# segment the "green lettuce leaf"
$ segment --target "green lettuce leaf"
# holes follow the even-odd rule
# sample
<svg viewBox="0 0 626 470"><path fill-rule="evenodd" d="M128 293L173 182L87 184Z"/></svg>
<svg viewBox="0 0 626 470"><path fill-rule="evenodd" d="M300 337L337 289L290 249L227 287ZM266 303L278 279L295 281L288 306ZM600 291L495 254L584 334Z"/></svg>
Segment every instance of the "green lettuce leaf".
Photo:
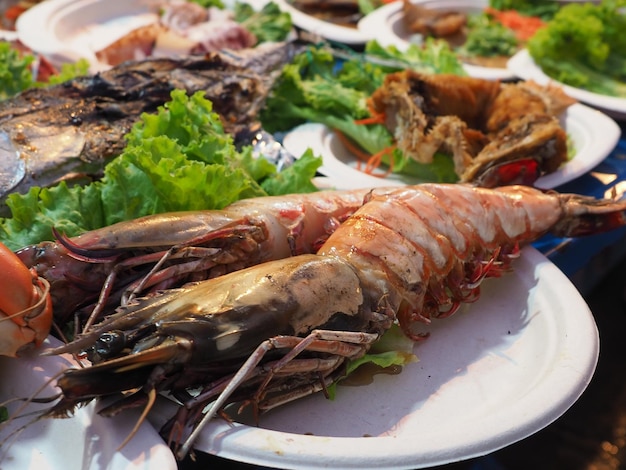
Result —
<svg viewBox="0 0 626 470"><path fill-rule="evenodd" d="M212 111L212 105L200 91L189 97L181 90L173 90L170 101L153 114L144 113L126 137L127 145L123 153L106 165L102 179L87 185L70 187L64 183L50 188L33 188L25 195L13 194L8 197L7 202L12 217L0 219L0 241L14 250L27 245L53 239L52 227L70 236L125 220L168 211L220 209L238 200L250 197L313 191L317 189L310 183L321 163L321 159L310 154L304 156L288 169L278 174L274 165L262 158L254 159L250 147L237 151L230 136L224 133L219 116Z"/></svg>
<svg viewBox="0 0 626 470"><path fill-rule="evenodd" d="M344 377L347 377L360 367L366 364L372 364L382 369L396 366L402 367L413 362L417 362L418 358L414 355L413 350L414 342L405 336L398 325L394 324L371 348L369 352L360 358L353 360L348 363ZM328 387L328 394L330 399L334 399L336 395L336 389L341 381L339 380Z"/></svg>
<svg viewBox="0 0 626 470"><path fill-rule="evenodd" d="M30 55L26 55L22 56L16 49L12 47L10 42L4 41L0 41L0 100L6 99L24 90L33 86L34 82L30 66L34 60L34 56Z"/></svg>
<svg viewBox="0 0 626 470"><path fill-rule="evenodd" d="M292 29L292 20L290 14L281 10L276 3L270 1L263 6L259 11L255 11L251 5L246 3L236 2L234 8L234 19L254 35L259 43L275 41L283 41L288 36Z"/></svg>
<svg viewBox="0 0 626 470"><path fill-rule="evenodd" d="M63 63L58 73L50 76L47 83L39 82L38 81L37 86L44 86L63 83L64 82L80 76L83 76L89 73L89 62L85 59L82 58L73 63Z"/></svg>
<svg viewBox="0 0 626 470"><path fill-rule="evenodd" d="M453 74L463 76L467 75L462 63L454 51L445 40L439 40L429 37L424 42L422 46L412 44L404 51L400 51L397 47L393 46L384 47L376 41L369 41L366 45L365 52L370 55L397 62L399 66L394 66L386 67L388 72L400 70L407 68L423 73L432 74Z"/></svg>
<svg viewBox="0 0 626 470"><path fill-rule="evenodd" d="M203 7L207 8L212 7L216 7L221 9L225 8L225 7L224 3L220 0L189 0L191 1L198 4Z"/></svg>
<svg viewBox="0 0 626 470"><path fill-rule="evenodd" d="M367 101L372 93L382 85L387 74L408 68L428 73L450 73L465 75L464 69L454 53L444 42L430 40L423 49L413 45L404 53L393 47L383 47L375 41L368 42L364 54L349 53L339 67L333 53L327 48L310 46L307 51L295 57L291 63L285 66L261 113L261 121L268 132L284 132L306 122L317 122L340 132L368 154L374 155L390 147L393 143L393 137L383 125L362 125L354 122L370 116ZM433 163L422 164L404 156L401 151L395 150L382 158L382 163L388 166L393 158L393 172L432 182L454 182L459 181L451 158L443 155L436 156Z"/></svg>
<svg viewBox="0 0 626 470"><path fill-rule="evenodd" d="M261 183L262 188L269 194L311 193L318 190L312 181L312 175L314 176L317 170L322 165L322 159L314 154L309 148L294 164L288 167L279 173L275 174L274 177L266 179Z"/></svg>

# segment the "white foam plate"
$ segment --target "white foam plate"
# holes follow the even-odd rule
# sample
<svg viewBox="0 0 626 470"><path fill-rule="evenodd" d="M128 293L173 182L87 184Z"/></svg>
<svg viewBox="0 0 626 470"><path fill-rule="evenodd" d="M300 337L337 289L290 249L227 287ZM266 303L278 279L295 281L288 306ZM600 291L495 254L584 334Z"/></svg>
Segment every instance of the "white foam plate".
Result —
<svg viewBox="0 0 626 470"><path fill-rule="evenodd" d="M202 432L195 448L227 458L258 465L289 469L383 469L422 468L449 463L487 454L520 440L542 429L563 414L585 390L595 370L599 346L598 333L591 313L580 295L563 273L535 249L525 248L512 273L485 282L481 299L450 318L433 322L430 338L415 345L414 351L420 362L408 364L399 375L376 375L372 384L355 387L339 386L335 401L326 400L321 393L289 404L261 416L259 427L227 423L220 419L213 420ZM156 426L165 421L175 406L164 401L151 417Z"/></svg>
<svg viewBox="0 0 626 470"><path fill-rule="evenodd" d="M0 30L0 40L7 41L12 41L17 40L17 32L13 31L4 30Z"/></svg>
<svg viewBox="0 0 626 470"><path fill-rule="evenodd" d="M385 47L393 45L403 52L409 47L409 35L403 23L402 1L397 1L384 6L363 18L358 24L359 30L372 39L376 40ZM439 10L454 10L469 13L478 13L488 6L488 0L413 0L413 3L429 8ZM513 73L506 68L496 68L486 67L469 64L464 64L463 67L469 76L492 80L508 80L514 78Z"/></svg>
<svg viewBox="0 0 626 470"><path fill-rule="evenodd" d="M96 412L95 404L92 403L77 410L73 418L67 419L49 419L41 420L25 428L22 432L16 433L21 426L28 421L28 417L0 424L0 440L8 439L0 445L0 469L5 470L78 470L82 469L101 470L177 470L177 465L172 453L154 428L147 422L143 423L134 438L118 452L118 447L130 433L139 416L139 411L130 410L112 418L101 417ZM77 365L70 355L43 357L31 354L27 357L18 358L0 357L0 402L17 397L29 397L43 386L38 396L45 397L58 393L58 389L46 382L60 371ZM17 402L8 406L9 412L22 414L44 409L51 405L31 404L21 410L22 404ZM42 347L50 347L61 344L51 336Z"/></svg>
<svg viewBox="0 0 626 470"><path fill-rule="evenodd" d="M621 133L620 127L613 119L601 112L578 103L569 107L561 118L562 125L573 142L575 155L556 172L540 177L536 183L537 187L545 189L553 188L581 176L593 168L608 156L618 143ZM321 124L309 123L297 127L285 135L283 145L294 155L301 155L310 147L316 155L323 156L323 165L318 171L328 178L328 186L345 189L394 185L413 184L424 182L407 176L393 174L383 178L366 174L358 169L359 161L340 141L332 130Z"/></svg>
<svg viewBox="0 0 626 470"><path fill-rule="evenodd" d="M586 103L607 113L619 119L626 119L626 99L600 94L563 84L546 75L538 65L534 61L527 49L523 49L513 56L508 62L507 66L514 75L525 80L533 80L541 84L546 84L550 83L559 84L567 94L582 102Z"/></svg>
<svg viewBox="0 0 626 470"><path fill-rule="evenodd" d="M138 27L158 21L159 2L155 0L128 0L120 1L92 0L46 0L29 9L18 18L16 29L20 41L33 50L47 57L56 65L66 62L73 62L83 57L90 62L90 71L94 73L110 68L110 64L102 63L96 58L95 53ZM245 0L256 9L260 9L268 0ZM234 4L235 0L227 0L223 2L227 8Z"/></svg>
<svg viewBox="0 0 626 470"><path fill-rule="evenodd" d="M355 46L364 44L370 38L358 29L339 25L328 22L307 14L296 8L291 5L288 0L274 0L281 10L287 12L291 15L293 24L302 29L328 40Z"/></svg>

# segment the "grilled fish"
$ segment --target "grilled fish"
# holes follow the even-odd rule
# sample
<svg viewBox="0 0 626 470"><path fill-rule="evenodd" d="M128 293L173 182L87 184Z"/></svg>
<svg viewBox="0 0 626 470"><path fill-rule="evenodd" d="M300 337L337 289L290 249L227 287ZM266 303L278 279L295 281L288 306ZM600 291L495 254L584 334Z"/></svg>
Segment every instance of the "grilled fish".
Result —
<svg viewBox="0 0 626 470"><path fill-rule="evenodd" d="M207 98L213 102L213 110L223 118L225 131L236 136L257 123L256 117L280 69L298 52L300 46L294 42L265 44L253 49L212 53L205 56L178 59L162 58L126 62L109 70L90 76L80 77L51 87L30 89L11 99L0 102L0 213L6 212L5 199L8 194L14 192L26 193L31 186L47 187L64 180L70 182L86 182L98 178L107 162L121 153L126 145L124 137L143 112L154 112L169 99L172 89L185 89L189 94L204 89Z"/></svg>

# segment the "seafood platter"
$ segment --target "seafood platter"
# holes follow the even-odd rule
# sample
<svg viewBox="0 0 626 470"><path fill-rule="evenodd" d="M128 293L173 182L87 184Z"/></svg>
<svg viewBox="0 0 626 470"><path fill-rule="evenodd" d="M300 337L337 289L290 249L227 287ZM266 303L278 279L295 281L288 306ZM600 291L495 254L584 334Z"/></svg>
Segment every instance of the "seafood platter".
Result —
<svg viewBox="0 0 626 470"><path fill-rule="evenodd" d="M0 263L0 466L3 470L77 468L128 470L174 469L200 452L259 466L292 469L331 468L426 468L484 456L533 435L562 416L581 397L596 370L601 340L591 311L571 280L532 244L548 234L569 239L625 229L626 201L610 191L600 198L557 190L597 167L617 146L622 133L615 120L547 82L419 70L384 54L385 75L363 95L360 89L347 90L364 114L343 119L324 108L321 119L290 94L295 66L333 67L343 49L287 39L180 54L133 49L129 60L126 40L163 30L156 3L46 0L19 16L16 34L26 47L60 65L88 58L89 71L50 85L24 89L0 101ZM361 171L361 155L345 134L368 126L384 138L375 172ZM411 165L395 157L400 154L419 166L443 163L451 182L404 174L392 166ZM325 30L292 12L294 26L347 45L362 44L363 38ZM355 56L365 71L381 66L371 49L342 61L348 72ZM278 126L289 112L306 114L306 122L283 129ZM359 26L370 24L378 13L396 14L399 1L366 15ZM281 13L293 7L279 0Z"/></svg>
<svg viewBox="0 0 626 470"><path fill-rule="evenodd" d="M45 5L26 11L17 26L21 33L22 40L34 50L44 51L49 55L57 55L59 60L75 58L79 56L88 58L93 65L93 71L105 68L108 64L95 54L132 30L139 27L146 27L144 38L136 38L140 41L151 39L155 32L146 26L155 24L157 18L159 1L151 0L132 0L128 2L116 2L107 5L99 0L48 0ZM290 14L294 25L324 39L351 45L363 45L369 38L355 26L346 26L317 18L292 5L293 1L277 0L276 4L282 10ZM264 0L252 0L247 3L258 9L268 2ZM161 41L167 46L173 44L165 38ZM225 1L226 6L232 6L235 1ZM230 37L236 36L231 32ZM179 46L174 43L173 47Z"/></svg>
<svg viewBox="0 0 626 470"><path fill-rule="evenodd" d="M532 80L542 84L553 83L561 87L567 94L608 114L619 119L626 119L626 93L625 78L621 65L624 60L624 47L621 34L616 32L623 29L625 24L623 4L607 2L584 3L574 2L560 8L554 16L525 43L523 48L508 60L507 66L519 79ZM595 27L582 29L580 25L586 25L590 19L596 22Z"/></svg>
<svg viewBox="0 0 626 470"><path fill-rule="evenodd" d="M385 45L393 46L405 51L415 35L406 24L403 1L396 1L388 4L378 9L373 13L364 18L358 23L358 27L363 33ZM479 14L489 5L488 0L412 0L411 5L423 8L428 11L441 12L458 12L466 15ZM489 79L511 80L515 77L514 73L506 67L506 64L488 66L469 63L464 63L465 69L470 76Z"/></svg>
<svg viewBox="0 0 626 470"><path fill-rule="evenodd" d="M375 187L393 185L415 184L419 180L409 175L393 174L383 178L363 172L360 168L362 163L342 142L332 130L323 124L315 123L307 123L299 126L288 132L283 139L284 146L294 155L300 155L309 147L324 158L324 163L318 171L326 177L319 184L329 187L341 187L348 188L368 186ZM615 121L597 110L581 104L574 104L561 117L562 125L572 142L575 153L566 163L553 172L542 176L535 183L537 187L548 189L555 188L586 173L602 162L619 141L621 130Z"/></svg>

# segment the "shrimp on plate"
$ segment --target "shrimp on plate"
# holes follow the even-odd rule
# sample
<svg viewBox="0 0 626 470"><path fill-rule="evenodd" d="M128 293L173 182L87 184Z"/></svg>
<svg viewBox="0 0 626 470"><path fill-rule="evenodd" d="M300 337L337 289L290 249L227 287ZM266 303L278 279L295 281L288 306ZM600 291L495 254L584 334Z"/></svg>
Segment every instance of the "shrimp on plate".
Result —
<svg viewBox="0 0 626 470"><path fill-rule="evenodd" d="M348 361L363 356L394 323L410 338L417 341L428 335L422 328L435 319L451 316L461 304L477 300L483 279L503 275L520 254L520 247L547 233L571 236L592 234L626 225L626 201L601 200L577 195L546 192L521 185L488 189L462 184L451 185L427 184L400 188L371 190L357 209L331 233L317 251L266 261L216 277L135 297L77 336L72 342L47 352L84 354L90 361L84 367L65 371L56 383L61 392L56 402L39 417L67 417L77 406L105 396L108 404L100 413L112 415L132 406L143 407L145 415L161 392L180 402L179 412L160 431L181 459L190 452L203 426L232 403L243 403L259 413L312 393L323 391L343 377Z"/></svg>

